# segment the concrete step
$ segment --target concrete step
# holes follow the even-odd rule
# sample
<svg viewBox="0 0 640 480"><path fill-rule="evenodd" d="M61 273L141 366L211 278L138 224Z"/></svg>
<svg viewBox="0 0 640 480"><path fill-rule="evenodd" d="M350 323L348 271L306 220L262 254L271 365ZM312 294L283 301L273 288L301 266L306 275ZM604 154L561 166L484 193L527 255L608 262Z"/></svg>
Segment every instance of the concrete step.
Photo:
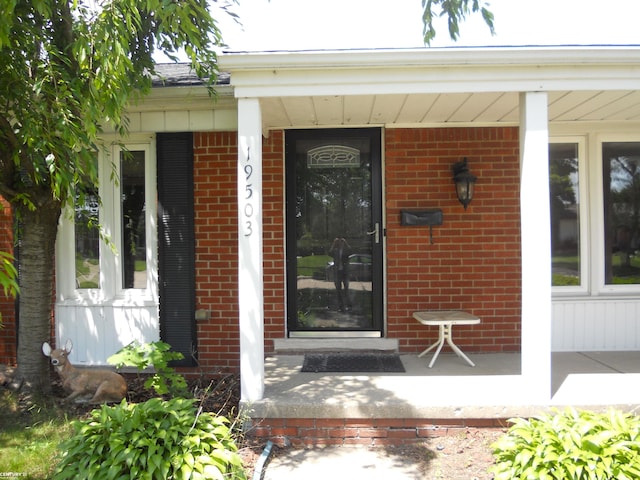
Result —
<svg viewBox="0 0 640 480"><path fill-rule="evenodd" d="M306 353L323 352L350 352L355 351L365 353L365 352L386 353L398 353L399 349L398 339L380 338L287 338L287 339L274 339L274 353L282 355L297 355Z"/></svg>

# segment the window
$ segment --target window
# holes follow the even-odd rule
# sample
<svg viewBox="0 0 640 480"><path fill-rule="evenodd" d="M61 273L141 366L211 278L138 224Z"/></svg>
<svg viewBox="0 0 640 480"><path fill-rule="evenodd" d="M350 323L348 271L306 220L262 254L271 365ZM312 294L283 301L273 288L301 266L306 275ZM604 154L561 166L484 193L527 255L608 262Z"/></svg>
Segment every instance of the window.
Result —
<svg viewBox="0 0 640 480"><path fill-rule="evenodd" d="M77 197L73 226L75 269L73 288L81 297L102 301L112 298L141 299L152 300L156 295L155 275L156 251L156 192L155 161L150 143L111 147L100 151L98 156L99 186ZM67 283L67 295L71 295L71 283Z"/></svg>
<svg viewBox="0 0 640 480"><path fill-rule="evenodd" d="M549 150L550 195L552 275L552 286L577 286L581 284L580 214L579 169L579 143L550 143Z"/></svg>
<svg viewBox="0 0 640 480"><path fill-rule="evenodd" d="M555 294L637 294L640 284L640 141L635 137L618 134L587 137L557 137L549 142L549 160L552 284ZM583 158L587 143L592 154Z"/></svg>
<svg viewBox="0 0 640 480"><path fill-rule="evenodd" d="M603 209L604 219L604 285L629 284L640 284L640 259L638 255L640 247L640 142L603 142L602 147Z"/></svg>
<svg viewBox="0 0 640 480"><path fill-rule="evenodd" d="M195 317L195 253L193 183L193 134L189 133L132 134L124 147L118 142L103 145L97 156L99 184L77 195L74 209L61 218L56 247L56 335L65 339L72 331L79 361L89 364L104 363L109 355L132 341L144 343L162 339L186 357L177 365L192 366L196 360L198 350Z"/></svg>
<svg viewBox="0 0 640 480"><path fill-rule="evenodd" d="M75 278L76 288L81 289L95 289L99 288L100 269L99 260L100 243L99 226L99 204L97 187L83 195L77 197L75 208L75 220L74 224L75 232Z"/></svg>
<svg viewBox="0 0 640 480"><path fill-rule="evenodd" d="M120 212L121 232L120 252L123 259L122 278L122 288L145 289L147 284L146 237L145 193L145 151L121 151L120 156L120 162L121 208Z"/></svg>

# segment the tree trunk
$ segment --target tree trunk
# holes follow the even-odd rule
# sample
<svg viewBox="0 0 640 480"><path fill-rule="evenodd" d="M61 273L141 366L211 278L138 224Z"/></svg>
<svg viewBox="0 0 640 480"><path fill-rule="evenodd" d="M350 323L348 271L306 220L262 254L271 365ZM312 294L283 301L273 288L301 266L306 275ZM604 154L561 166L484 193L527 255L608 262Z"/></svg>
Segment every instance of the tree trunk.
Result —
<svg viewBox="0 0 640 480"><path fill-rule="evenodd" d="M51 327L55 265L55 244L61 207L59 202L51 201L31 212L23 206L17 206L21 226L18 234L20 239L19 260L19 280L20 286L17 360L18 366L16 380L22 383L22 387L35 393L48 393L51 389L48 359L42 353L41 347L44 341L51 342Z"/></svg>

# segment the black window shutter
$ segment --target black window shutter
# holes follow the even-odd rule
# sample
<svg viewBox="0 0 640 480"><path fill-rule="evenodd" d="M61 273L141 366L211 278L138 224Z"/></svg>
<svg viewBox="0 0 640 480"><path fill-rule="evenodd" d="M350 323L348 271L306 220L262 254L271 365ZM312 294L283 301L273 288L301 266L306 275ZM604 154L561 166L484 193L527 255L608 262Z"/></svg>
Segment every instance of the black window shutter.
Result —
<svg viewBox="0 0 640 480"><path fill-rule="evenodd" d="M172 364L176 366L192 366L196 364L197 356L197 334L195 320L195 254L193 176L193 133L165 133L157 135L158 240L160 338L176 351L184 354L184 359Z"/></svg>

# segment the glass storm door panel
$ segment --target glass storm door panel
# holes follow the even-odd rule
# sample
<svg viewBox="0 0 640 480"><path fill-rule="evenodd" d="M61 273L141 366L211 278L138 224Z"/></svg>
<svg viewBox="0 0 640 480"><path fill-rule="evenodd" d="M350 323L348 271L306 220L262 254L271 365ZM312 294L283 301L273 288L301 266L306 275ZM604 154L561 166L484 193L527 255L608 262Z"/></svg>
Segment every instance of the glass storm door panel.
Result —
<svg viewBox="0 0 640 480"><path fill-rule="evenodd" d="M306 336L334 334L380 336L382 332L382 278L381 145L380 129L343 129L339 130L297 130L286 133L287 213L287 308L289 336Z"/></svg>

